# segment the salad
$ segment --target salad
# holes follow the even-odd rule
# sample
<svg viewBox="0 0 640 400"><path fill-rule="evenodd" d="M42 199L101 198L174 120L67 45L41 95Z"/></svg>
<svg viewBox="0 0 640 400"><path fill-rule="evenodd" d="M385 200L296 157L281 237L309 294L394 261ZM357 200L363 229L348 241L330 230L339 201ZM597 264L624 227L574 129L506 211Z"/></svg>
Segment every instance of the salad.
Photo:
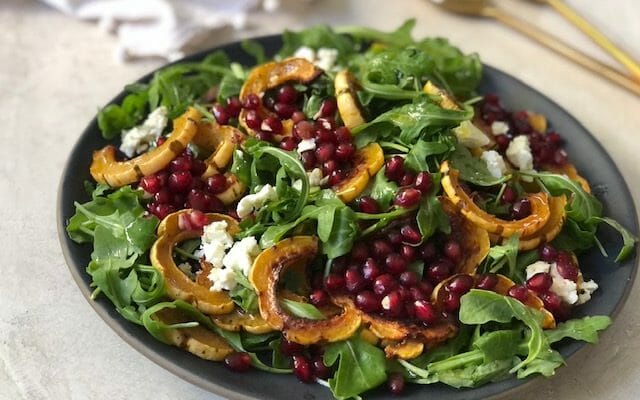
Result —
<svg viewBox="0 0 640 400"><path fill-rule="evenodd" d="M619 232L623 242L615 261L622 261L633 252L637 238L620 224L602 214L602 206L563 149L563 138L543 116L532 111L511 110L494 94L476 93L483 67L476 54L465 54L441 38L412 39L410 20L390 34L360 27L336 30L323 26L283 34L282 49L270 60L257 42L243 41L242 48L256 60L252 67L233 62L221 51L210 53L200 62L182 62L160 69L149 82L129 85L125 99L100 110L97 121L103 136L114 144L94 151L90 171L94 181L85 183L92 200L75 204L76 212L66 226L71 240L94 246L87 272L92 277L93 297L106 296L122 317L145 328L154 338L241 373L252 368L278 374L294 374L300 382L326 385L336 399L356 398L383 384L395 395L402 392L406 384L427 385L439 383L458 388L474 387L511 377L550 376L565 362L553 345L566 338L594 343L611 321L607 315L572 319L572 310L597 295L598 284L580 271L580 252L598 245L597 226L607 224Z"/></svg>

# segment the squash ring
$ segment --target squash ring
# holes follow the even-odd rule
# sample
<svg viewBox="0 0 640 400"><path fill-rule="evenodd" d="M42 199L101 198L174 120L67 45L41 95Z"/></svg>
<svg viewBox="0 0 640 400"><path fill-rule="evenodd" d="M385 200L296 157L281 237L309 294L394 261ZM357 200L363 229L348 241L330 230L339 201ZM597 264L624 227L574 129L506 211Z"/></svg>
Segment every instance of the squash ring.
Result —
<svg viewBox="0 0 640 400"><path fill-rule="evenodd" d="M336 95L336 100L338 111L342 120L347 128L352 129L366 122L362 115L356 95L357 85L354 76L347 70L343 70L338 73L334 80L334 88Z"/></svg>
<svg viewBox="0 0 640 400"><path fill-rule="evenodd" d="M336 194L343 202L347 203L354 200L367 186L371 177L373 177L380 169L384 163L384 154L382 148L376 143L372 143L354 152L353 166L348 177L333 187Z"/></svg>

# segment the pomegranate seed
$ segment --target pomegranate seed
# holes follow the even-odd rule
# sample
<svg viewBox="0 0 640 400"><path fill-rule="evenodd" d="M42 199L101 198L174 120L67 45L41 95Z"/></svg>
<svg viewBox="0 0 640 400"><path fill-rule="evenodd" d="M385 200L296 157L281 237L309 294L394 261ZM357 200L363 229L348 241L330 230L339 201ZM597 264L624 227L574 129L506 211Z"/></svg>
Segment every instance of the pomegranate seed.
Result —
<svg viewBox="0 0 640 400"><path fill-rule="evenodd" d="M249 110L255 110L261 105L261 101L259 96L253 93L251 93L244 99L243 103L243 107Z"/></svg>
<svg viewBox="0 0 640 400"><path fill-rule="evenodd" d="M189 157L182 156L178 156L170 162L169 167L170 172L190 171L192 166L192 159Z"/></svg>
<svg viewBox="0 0 640 400"><path fill-rule="evenodd" d="M401 245L403 240L402 236L399 230L393 230L387 233L387 237L388 241L394 245Z"/></svg>
<svg viewBox="0 0 640 400"><path fill-rule="evenodd" d="M294 137L288 136L290 137L285 137L280 143L280 148L287 151L293 151L296 149L297 145L296 141Z"/></svg>
<svg viewBox="0 0 640 400"><path fill-rule="evenodd" d="M373 242L372 248L374 256L381 260L383 259L393 251L393 248L390 243L382 239L378 239Z"/></svg>
<svg viewBox="0 0 640 400"><path fill-rule="evenodd" d="M403 308L403 304L401 294L397 291L390 291L381 301L381 306L384 313L389 316L394 317L398 317L402 314Z"/></svg>
<svg viewBox="0 0 640 400"><path fill-rule="evenodd" d="M327 161L333 157L335 153L335 145L332 143L323 143L319 145L315 152L316 158L319 162L323 162Z"/></svg>
<svg viewBox="0 0 640 400"><path fill-rule="evenodd" d="M347 263L348 259L345 257L339 257L332 262L331 268L331 272L342 273L346 271L347 267Z"/></svg>
<svg viewBox="0 0 640 400"><path fill-rule="evenodd" d="M435 260L438 255L438 250L435 245L434 243L430 242L428 243L424 243L419 249L420 258L424 261L426 262L430 262L434 260Z"/></svg>
<svg viewBox="0 0 640 400"><path fill-rule="evenodd" d="M216 194L221 193L226 190L227 186L227 181L225 176L221 174L216 174L207 178L206 186L208 191L212 194Z"/></svg>
<svg viewBox="0 0 640 400"><path fill-rule="evenodd" d="M306 150L308 151L305 151L300 154L301 160L303 165L306 170L311 170L315 167L316 163L316 161L315 152L311 150Z"/></svg>
<svg viewBox="0 0 640 400"><path fill-rule="evenodd" d="M316 290L311 293L309 297L311 304L316 305L314 306L319 307L324 306L328 304L329 298L327 292L323 290Z"/></svg>
<svg viewBox="0 0 640 400"><path fill-rule="evenodd" d="M432 177L430 173L426 171L421 171L416 177L415 181L415 185L416 189L420 190L422 194L426 194L431 190L433 181Z"/></svg>
<svg viewBox="0 0 640 400"><path fill-rule="evenodd" d="M328 182L330 186L334 186L339 184L344 178L343 173L341 170L335 170L329 175L329 179Z"/></svg>
<svg viewBox="0 0 640 400"><path fill-rule="evenodd" d="M262 131L268 131L274 135L278 135L282 133L283 126L281 121L277 118L273 116L269 116L263 120L260 127Z"/></svg>
<svg viewBox="0 0 640 400"><path fill-rule="evenodd" d="M332 160L325 161L322 165L322 169L324 177L325 176L329 175L338 169L338 165L336 161L331 159Z"/></svg>
<svg viewBox="0 0 640 400"><path fill-rule="evenodd" d="M320 116L327 117L333 116L337 110L337 106L336 101L333 97L329 97L322 102L319 111Z"/></svg>
<svg viewBox="0 0 640 400"><path fill-rule="evenodd" d="M411 287L409 290L410 298L415 301L418 300L424 300L428 298L419 288L415 287ZM414 308L414 312L415 314L415 310Z"/></svg>
<svg viewBox="0 0 640 400"><path fill-rule="evenodd" d="M311 367L307 359L300 355L293 355L293 369L294 373L299 380L304 383L309 383L313 381L313 375Z"/></svg>
<svg viewBox="0 0 640 400"><path fill-rule="evenodd" d="M286 340L287 339L282 339L281 343L280 344L280 350L284 355L288 356L292 356L297 355L303 353L305 347L300 344Z"/></svg>
<svg viewBox="0 0 640 400"><path fill-rule="evenodd" d="M368 259L369 253L367 246L363 242L359 242L354 245L351 252L351 258L355 261L359 262L363 262Z"/></svg>
<svg viewBox="0 0 640 400"><path fill-rule="evenodd" d="M474 283L474 279L469 275L458 275L449 282L447 283L446 288L451 292L456 294L460 296L468 292L473 287Z"/></svg>
<svg viewBox="0 0 640 400"><path fill-rule="evenodd" d="M389 274L384 274L379 276L374 280L373 287L373 292L379 296L383 296L387 294L396 288L397 288L397 281Z"/></svg>
<svg viewBox="0 0 640 400"><path fill-rule="evenodd" d="M352 141L352 136L350 131L347 127L343 126L339 127L335 130L335 136L339 143L351 143Z"/></svg>
<svg viewBox="0 0 640 400"><path fill-rule="evenodd" d="M571 258L567 253L561 252L558 256L556 263L556 268L559 275L566 279L576 282L579 274L579 270ZM565 257L564 255L568 255Z"/></svg>
<svg viewBox="0 0 640 400"><path fill-rule="evenodd" d="M172 199L170 203L179 209L184 207L185 203L187 197L183 194L181 193L172 193Z"/></svg>
<svg viewBox="0 0 640 400"><path fill-rule="evenodd" d="M292 121L295 123L306 120L306 116L304 113L304 112L297 110L299 111L295 111L291 116Z"/></svg>
<svg viewBox="0 0 640 400"><path fill-rule="evenodd" d="M414 184L415 182L415 176L414 174L410 172L406 172L402 177L400 180L399 185L402 186L409 186Z"/></svg>
<svg viewBox="0 0 640 400"><path fill-rule="evenodd" d="M460 309L460 295L452 292L447 292L445 297L443 301L443 308L446 312L453 313Z"/></svg>
<svg viewBox="0 0 640 400"><path fill-rule="evenodd" d="M227 111L225 107L220 104L216 103L212 108L212 111L214 116L216 120L219 124L224 125L228 124L231 117L229 113Z"/></svg>
<svg viewBox="0 0 640 400"><path fill-rule="evenodd" d="M227 367L231 370L235 372L245 372L250 369L251 365L251 359L248 353L242 352L234 352L225 357L224 362Z"/></svg>
<svg viewBox="0 0 640 400"><path fill-rule="evenodd" d="M280 119L287 119L291 117L292 115L296 110L296 109L293 105L289 104L281 103L279 102L274 105L274 110Z"/></svg>
<svg viewBox="0 0 640 400"><path fill-rule="evenodd" d="M154 199L157 203L164 204L170 203L172 199L172 196L169 190L165 188L164 188L155 193L154 195Z"/></svg>
<svg viewBox="0 0 640 400"><path fill-rule="evenodd" d="M298 95L298 93L294 87L290 85L284 85L279 88L277 95L277 101L283 103L288 104L292 104L296 102Z"/></svg>
<svg viewBox="0 0 640 400"><path fill-rule="evenodd" d="M451 239L445 243L443 250L444 255L448 258L453 262L456 263L460 261L462 257L462 249L460 244L458 241Z"/></svg>
<svg viewBox="0 0 640 400"><path fill-rule="evenodd" d="M293 131L293 135L301 139L309 139L314 138L315 129L312 123L306 120L302 120L294 125Z"/></svg>
<svg viewBox="0 0 640 400"><path fill-rule="evenodd" d="M546 273L541 272L534 275L526 281L526 287L535 292L539 293L543 293L548 291L552 285L553 281L550 275Z"/></svg>
<svg viewBox="0 0 640 400"><path fill-rule="evenodd" d="M376 313L380 311L380 303L374 293L368 290L366 290L357 294L356 299L356 303L357 307L367 313Z"/></svg>
<svg viewBox="0 0 640 400"><path fill-rule="evenodd" d="M264 96L262 101L265 107L266 108L273 111L273 109L275 102L275 98L272 96Z"/></svg>
<svg viewBox="0 0 640 400"><path fill-rule="evenodd" d="M187 191L190 187L193 180L192 176L189 172L185 171L175 172L170 174L168 180L168 186L171 191L176 192L183 192Z"/></svg>
<svg viewBox="0 0 640 400"><path fill-rule="evenodd" d="M555 248L551 245L547 243L546 243L539 248L539 254L541 259L546 262L553 262L556 258L558 254L558 253Z"/></svg>
<svg viewBox="0 0 640 400"><path fill-rule="evenodd" d="M556 145L559 145L563 143L563 140L560 135L556 132L548 132L545 136L546 141Z"/></svg>
<svg viewBox="0 0 640 400"><path fill-rule="evenodd" d="M571 307L567 304L561 302L558 308L559 309L554 310L552 313L556 322L563 322L567 320L571 317Z"/></svg>
<svg viewBox="0 0 640 400"><path fill-rule="evenodd" d="M364 196L359 199L357 203L358 205L358 209L362 212L372 214L378 213L379 211L379 206L376 200L369 196Z"/></svg>
<svg viewBox="0 0 640 400"><path fill-rule="evenodd" d="M524 198L515 202L512 208L512 217L517 220L525 218L531 214L531 204L528 198Z"/></svg>
<svg viewBox="0 0 640 400"><path fill-rule="evenodd" d="M500 150L505 151L508 147L511 140L510 136L504 135L499 135L494 137L495 140L497 145Z"/></svg>
<svg viewBox="0 0 640 400"><path fill-rule="evenodd" d="M153 214L160 219L163 219L168 215L174 212L175 212L175 207L173 205L167 204L149 203L148 208L149 212Z"/></svg>
<svg viewBox="0 0 640 400"><path fill-rule="evenodd" d="M418 244L422 240L422 236L418 228L412 225L403 225L400 231L404 241L410 244Z"/></svg>
<svg viewBox="0 0 640 400"><path fill-rule="evenodd" d="M381 269L376 261L372 258L368 258L364 263L362 267L362 275L364 279L368 281L372 281L381 274Z"/></svg>
<svg viewBox="0 0 640 400"><path fill-rule="evenodd" d="M273 133L269 131L259 131L256 135L256 137L260 140L267 142L272 142L273 140Z"/></svg>
<svg viewBox="0 0 640 400"><path fill-rule="evenodd" d="M418 284L418 279L417 274L413 271L405 271L400 274L399 278L399 282L406 287L412 287Z"/></svg>
<svg viewBox="0 0 640 400"><path fill-rule="evenodd" d="M205 163L201 160L197 159L193 159L192 161L192 165L190 171L194 176L198 176L202 175L205 171L207 167Z"/></svg>
<svg viewBox="0 0 640 400"><path fill-rule="evenodd" d="M553 313L557 311L561 308L562 304L560 297L556 294L552 292L546 292L539 295L544 304L545 308Z"/></svg>
<svg viewBox="0 0 640 400"><path fill-rule="evenodd" d="M165 137L159 137L156 141L156 146L158 147L162 145L166 142L167 138Z"/></svg>
<svg viewBox="0 0 640 400"><path fill-rule="evenodd" d="M325 279L325 286L327 290L332 291L336 291L341 290L343 289L345 285L345 281L344 277L335 273L330 273Z"/></svg>
<svg viewBox="0 0 640 400"><path fill-rule="evenodd" d="M422 280L424 281L419 282L416 287L417 288L427 297L431 296L432 293L434 288L432 284L428 281Z"/></svg>
<svg viewBox="0 0 640 400"><path fill-rule="evenodd" d="M366 285L366 281L359 269L348 269L345 274L345 283L347 290L351 293L355 293L361 291Z"/></svg>
<svg viewBox="0 0 640 400"><path fill-rule="evenodd" d="M387 382L387 386L390 392L394 395L400 395L404 391L405 383L404 377L398 373L394 373L389 376Z"/></svg>
<svg viewBox="0 0 640 400"><path fill-rule="evenodd" d="M416 318L421 321L431 325L437 323L439 319L438 313L434 306L426 300L421 299L413 302Z"/></svg>
<svg viewBox="0 0 640 400"><path fill-rule="evenodd" d="M239 97L231 97L226 100L226 110L229 114L232 117L237 118L242 108L242 104L238 98Z"/></svg>
<svg viewBox="0 0 640 400"><path fill-rule="evenodd" d="M355 146L351 143L342 143L337 146L335 153L336 158L341 161L347 161L351 159L355 153Z"/></svg>
<svg viewBox="0 0 640 400"><path fill-rule="evenodd" d="M411 262L415 259L416 251L415 247L408 245L402 245L401 250L401 252L400 252L402 256L407 262Z"/></svg>
<svg viewBox="0 0 640 400"><path fill-rule="evenodd" d="M335 137L333 133L329 130L322 128L316 130L315 137L318 143L330 143L335 144Z"/></svg>
<svg viewBox="0 0 640 400"><path fill-rule="evenodd" d="M196 189L192 189L189 193L187 197L187 207L197 210L208 211L209 205L209 200L204 192Z"/></svg>
<svg viewBox="0 0 640 400"><path fill-rule="evenodd" d="M202 212L198 210L192 210L189 216L190 221L194 229L201 229L209 223L208 219L206 215Z"/></svg>
<svg viewBox="0 0 640 400"><path fill-rule="evenodd" d="M476 288L478 289L487 290L493 290L496 286L498 283L498 277L494 274L487 274L485 275L481 275L476 284Z"/></svg>
<svg viewBox="0 0 640 400"><path fill-rule="evenodd" d="M385 168L385 176L389 179L395 181L399 180L404 174L404 159L399 156L394 156L386 161Z"/></svg>
<svg viewBox="0 0 640 400"><path fill-rule="evenodd" d="M505 189L502 194L501 199L500 199L503 204L512 204L516 201L517 197L517 194L515 190L510 186L506 186Z"/></svg>
<svg viewBox="0 0 640 400"><path fill-rule="evenodd" d="M161 182L160 178L156 175L150 175L148 176L144 176L140 181L140 187L148 193L154 194L159 192L162 188Z"/></svg>
<svg viewBox="0 0 640 400"><path fill-rule="evenodd" d="M553 163L557 165L561 166L567 163L568 156L566 152L562 149L558 149L554 154L553 157Z"/></svg>
<svg viewBox="0 0 640 400"><path fill-rule="evenodd" d="M396 275L400 274L406 270L407 266L407 262L400 254L396 253L391 253L386 257L385 261L386 271L392 274Z"/></svg>
<svg viewBox="0 0 640 400"><path fill-rule="evenodd" d="M331 375L331 370L324 364L322 356L317 356L313 358L311 363L314 376L320 379L328 379Z"/></svg>
<svg viewBox="0 0 640 400"><path fill-rule="evenodd" d="M325 116L327 117L321 117L316 120L315 124L316 128L321 129L325 129L329 131L333 131L336 127L336 122L334 118L330 116Z"/></svg>
<svg viewBox="0 0 640 400"><path fill-rule="evenodd" d="M257 111L253 109L250 109L250 110L246 112L245 118L245 122L247 126L251 129L256 130L260 129L262 123L262 119Z"/></svg>
<svg viewBox="0 0 640 400"><path fill-rule="evenodd" d="M430 265L427 269L427 275L432 283L437 283L447 278L451 273L453 266L449 260L441 258Z"/></svg>
<svg viewBox="0 0 640 400"><path fill-rule="evenodd" d="M418 190L414 188L402 188L394 198L394 204L401 207L405 208L409 208L417 205L421 198L422 193Z"/></svg>
<svg viewBox="0 0 640 400"><path fill-rule="evenodd" d="M523 285L513 285L508 291L507 295L520 301L524 303L527 299L529 295L527 287Z"/></svg>

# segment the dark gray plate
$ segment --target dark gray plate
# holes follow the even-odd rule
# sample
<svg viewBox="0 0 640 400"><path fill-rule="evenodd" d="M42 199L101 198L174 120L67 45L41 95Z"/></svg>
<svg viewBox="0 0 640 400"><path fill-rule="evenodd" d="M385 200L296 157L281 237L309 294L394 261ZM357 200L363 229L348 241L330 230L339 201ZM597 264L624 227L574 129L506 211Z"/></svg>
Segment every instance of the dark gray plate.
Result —
<svg viewBox="0 0 640 400"><path fill-rule="evenodd" d="M65 234L66 223L74 212L73 202L89 200L82 183L90 179L89 170L92 151L105 145L94 118L82 134L72 151L63 173L58 195L58 233L64 255L74 279L94 309L119 336L147 357L178 376L203 388L229 398L240 399L332 399L330 392L320 385L307 385L300 383L291 375L282 376L255 371L244 374L232 373L221 364L205 361L177 348L165 345L155 340L141 327L127 321L118 314L111 303L104 297L91 301L90 277L84 271L90 259L91 246L74 244ZM580 123L550 99L507 74L486 65L480 93L496 92L510 109L531 109L546 116L552 125L567 141L566 149L579 170L591 183L598 198L605 204L605 214L623 223L633 232L638 232L637 214L629 190L614 163L602 147ZM595 279L601 285L591 302L576 309L576 316L591 315L615 315L623 304L636 274L637 255L620 265L613 263L613 257L603 258L596 249L581 256L581 267L587 277ZM527 381L511 379L502 382L490 384L476 389L456 390L443 385L419 386L410 384L403 399L436 398L443 400L484 398L509 391ZM242 51L237 42L218 48L227 52L232 60L249 65L254 61ZM601 232L599 237L609 254L615 255L620 244L618 235L608 230ZM282 44L278 35L258 39L272 55ZM583 347L583 343L563 342L557 347L565 358ZM382 389L366 395L369 400L387 397L387 391ZM202 59L210 50L189 57L181 61L196 61ZM120 102L125 94L121 93L111 102ZM146 81L151 78L150 74L140 79Z"/></svg>

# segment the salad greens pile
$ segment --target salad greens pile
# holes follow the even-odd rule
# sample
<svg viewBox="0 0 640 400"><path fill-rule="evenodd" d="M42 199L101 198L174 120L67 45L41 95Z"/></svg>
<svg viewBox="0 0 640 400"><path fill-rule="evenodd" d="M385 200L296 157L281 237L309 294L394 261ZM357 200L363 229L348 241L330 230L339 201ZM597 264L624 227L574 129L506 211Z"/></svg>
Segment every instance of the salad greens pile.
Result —
<svg viewBox="0 0 640 400"><path fill-rule="evenodd" d="M457 141L451 130L474 117L475 92L482 75L482 64L476 54L466 55L443 38L414 40L411 34L415 21L408 21L392 33L360 27L334 29L321 25L298 32L285 31L277 60L292 56L300 47L337 49L337 64L351 71L361 87L357 94L366 122L351 130L358 149L375 142L383 148L386 156L400 155L409 170L430 172L434 185L416 206L404 208L393 204L400 185L386 176L384 166L374 175L363 194L372 197L380 207L380 213L363 213L341 200L333 190L312 185L298 154L250 137L234 153L230 170L253 194L266 183L274 186L278 198L256 211L255 216L240 222L241 231L236 238L257 237L263 250L290 236L307 234L319 237L321 254L313 267L328 271L332 261L350 253L356 242L369 239L397 220L414 219L424 243L435 235L451 233L450 222L441 205L440 164L446 159L459 172L461 181L475 188L500 188L490 194L482 208L497 215L506 212L498 200L511 176L494 177L485 164ZM474 288L460 299L458 336L412 360L387 359L383 350L359 335L324 346L323 364L333 369L331 378L317 381L329 387L336 399L358 398L363 393L382 385L391 374L401 374L407 381L424 385L440 383L459 388L477 386L515 376L523 378L536 374L551 376L565 361L552 345L568 338L596 344L599 332L612 324L607 316L592 316L559 323L555 329L542 330L543 313L527 306L513 298ZM282 333L255 334L223 330L193 305L166 297L163 275L150 264L149 251L155 240L159 219L145 211L146 198L143 190L130 185L119 188L87 184L89 202L75 202L76 213L67 224L68 236L76 242L92 244L93 250L87 269L95 289L92 296L105 295L124 318L145 328L155 338L168 344L171 331L200 325L222 336L235 351L248 353L255 368L274 373L291 373L291 360L281 353ZM252 67L233 62L219 50L196 62L174 64L156 72L149 82L129 85L122 101L99 110L98 125L105 139L115 139L122 131L138 125L155 108L165 106L172 120L194 105L211 120L210 103L237 96ZM603 216L602 204L577 183L557 172L514 172L532 181L551 195L567 195L566 221L553 246L577 253L599 244L596 234L599 225L604 222L621 233L624 243L615 261L621 261L631 255L637 239L619 223ZM538 250L518 251L518 235L492 247L478 269L478 273L500 273L517 283L525 282L525 267L539 259ZM310 84L296 84L297 91L304 93L303 110L308 117L318 113L323 99L335 95L333 85L334 70L330 70ZM238 286L228 293L244 312L258 312L256 292L245 275L237 273ZM310 303L284 298L280 304L290 314L311 320L325 319L325 315ZM439 105L440 96L425 93L422 87L430 81L460 100L460 110L445 109ZM164 309L177 309L190 318L189 323L165 324L154 316ZM197 240L186 242L175 248L176 257L186 261L198 259L192 254L201 243ZM241 47L260 64L268 60L260 43L245 40ZM425 265L420 261L410 267L421 279Z"/></svg>

